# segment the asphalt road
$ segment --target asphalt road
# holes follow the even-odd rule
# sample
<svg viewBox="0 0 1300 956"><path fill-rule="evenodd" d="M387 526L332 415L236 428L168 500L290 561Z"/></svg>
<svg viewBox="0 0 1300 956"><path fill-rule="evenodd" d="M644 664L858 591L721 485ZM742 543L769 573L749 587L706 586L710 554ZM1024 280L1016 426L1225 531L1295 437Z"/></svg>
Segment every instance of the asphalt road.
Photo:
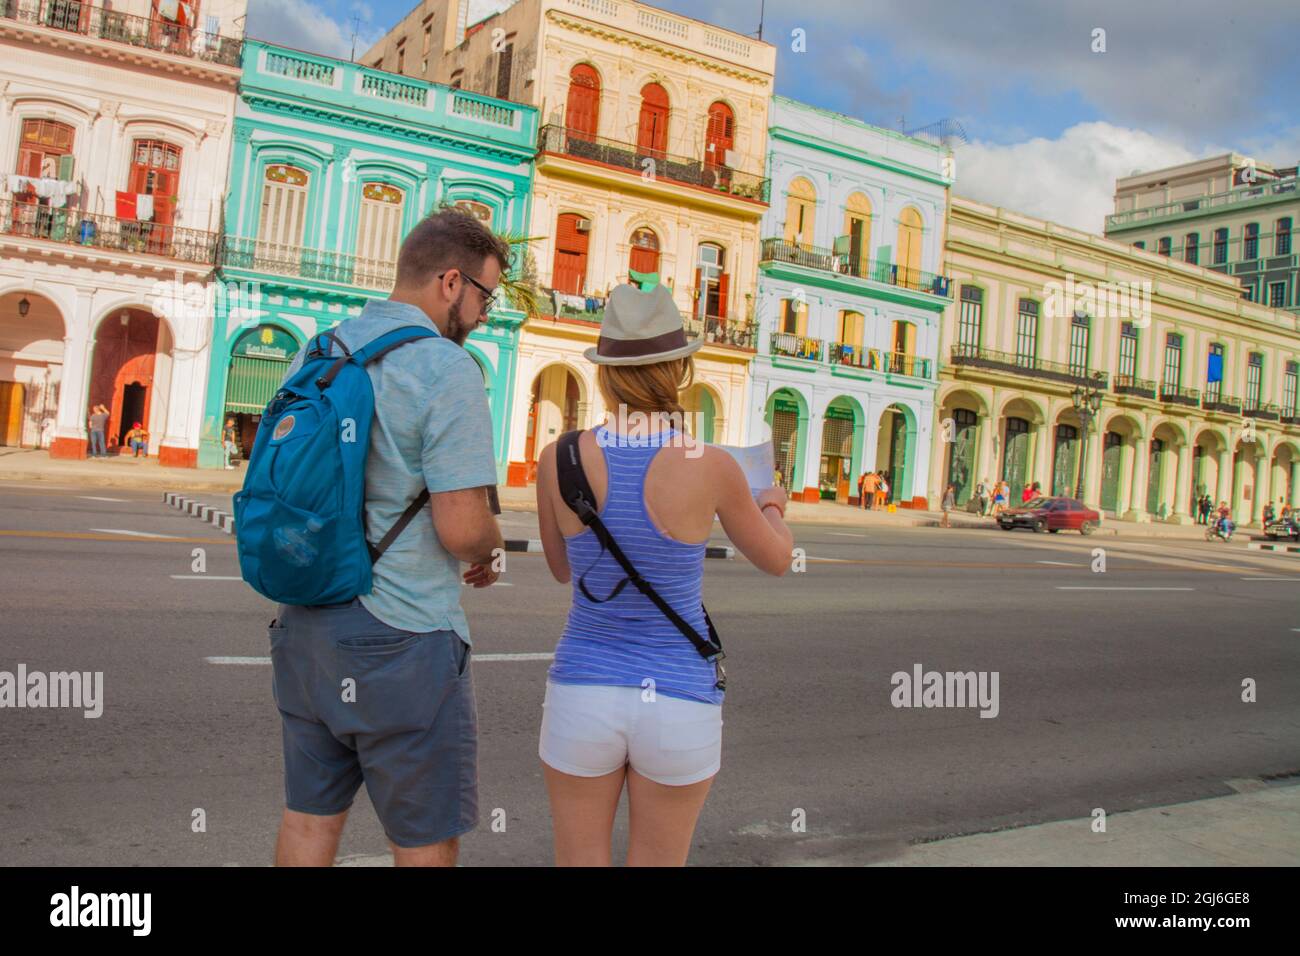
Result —
<svg viewBox="0 0 1300 956"><path fill-rule="evenodd" d="M1228 780L1300 774L1300 557L1252 553L1233 545L922 528L880 531L797 525L796 542L807 554L806 570L774 580L740 560L706 562L706 600L730 653L722 769L702 816L691 860L698 864L864 863L890 858L909 842L1163 804L1232 792ZM0 669L103 671L105 704L99 720L57 709L0 709L0 864L117 864L263 865L269 861L282 800L279 725L266 664L212 664L207 657L265 657L272 606L238 581L232 539L163 505L157 493L0 484ZM461 841L463 864L545 865L551 861L549 818L536 750L547 661L481 659L474 664L480 726L480 830ZM540 555L511 555L503 586L464 593L477 655L550 653L563 625L568 591L551 580ZM973 708L895 708L891 674L924 670L998 672L999 713L987 720ZM367 798L359 796L340 852L345 861L377 860L387 847ZM508 514L507 537L533 534L532 515ZM1246 677L1257 682L1257 702L1240 700ZM1105 573L1093 571L1096 547L1105 550ZM191 828L196 808L204 810L206 832ZM195 548L205 552L206 570L194 572ZM792 819L802 810L807 832L792 832Z"/></svg>

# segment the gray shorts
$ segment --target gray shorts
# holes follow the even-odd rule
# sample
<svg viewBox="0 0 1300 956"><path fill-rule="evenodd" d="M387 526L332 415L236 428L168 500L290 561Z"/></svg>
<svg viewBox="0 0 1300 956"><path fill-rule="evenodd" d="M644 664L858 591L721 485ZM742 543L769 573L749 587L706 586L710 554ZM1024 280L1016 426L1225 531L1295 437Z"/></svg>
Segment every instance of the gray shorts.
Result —
<svg viewBox="0 0 1300 956"><path fill-rule="evenodd" d="M313 608L281 605L279 618L269 627L275 699L282 718L286 805L291 811L330 816L348 810L363 781L388 838L399 847L424 847L462 834L477 827L476 715L468 645L451 629L418 634L391 628L355 601L348 605Z"/></svg>

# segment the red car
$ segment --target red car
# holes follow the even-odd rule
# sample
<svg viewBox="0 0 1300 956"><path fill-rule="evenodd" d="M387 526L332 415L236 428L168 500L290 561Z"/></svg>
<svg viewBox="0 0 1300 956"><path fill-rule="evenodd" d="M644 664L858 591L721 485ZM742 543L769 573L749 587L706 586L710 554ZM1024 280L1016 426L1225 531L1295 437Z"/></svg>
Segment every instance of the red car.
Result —
<svg viewBox="0 0 1300 956"><path fill-rule="evenodd" d="M1003 511L998 517L998 522L1003 530L1012 530L1019 527L1028 528L1036 532L1047 531L1054 533L1064 529L1079 531L1083 535L1089 535L1099 527L1102 516L1076 499L1064 497L1039 497L1026 502L1019 507Z"/></svg>

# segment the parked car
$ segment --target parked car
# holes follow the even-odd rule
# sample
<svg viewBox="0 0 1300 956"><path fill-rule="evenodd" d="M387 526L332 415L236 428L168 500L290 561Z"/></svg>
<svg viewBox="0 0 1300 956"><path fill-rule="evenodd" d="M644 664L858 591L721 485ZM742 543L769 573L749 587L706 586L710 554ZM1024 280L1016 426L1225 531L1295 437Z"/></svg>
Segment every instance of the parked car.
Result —
<svg viewBox="0 0 1300 956"><path fill-rule="evenodd" d="M1281 537L1285 537L1295 540L1300 540L1300 524L1292 517L1269 523L1265 528L1265 534L1269 540L1276 540Z"/></svg>
<svg viewBox="0 0 1300 956"><path fill-rule="evenodd" d="M1046 531L1053 533L1063 530L1077 530L1083 535L1089 535L1099 527L1102 515L1076 499L1064 497L1038 497L1001 513L997 521L1004 531L1018 528L1028 528L1036 532Z"/></svg>

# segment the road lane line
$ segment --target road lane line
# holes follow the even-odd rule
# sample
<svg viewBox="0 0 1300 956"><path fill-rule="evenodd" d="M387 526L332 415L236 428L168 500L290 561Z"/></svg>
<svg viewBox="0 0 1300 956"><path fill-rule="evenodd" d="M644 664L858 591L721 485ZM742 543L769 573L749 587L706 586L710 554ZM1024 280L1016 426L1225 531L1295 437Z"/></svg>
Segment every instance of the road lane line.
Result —
<svg viewBox="0 0 1300 956"><path fill-rule="evenodd" d="M221 581L241 581L244 579L240 576L225 576L202 574L181 575L177 574L173 574L169 576L176 580L198 580Z"/></svg>
<svg viewBox="0 0 1300 956"><path fill-rule="evenodd" d="M1300 575L1280 576L1257 576L1241 577L1240 580L1247 581L1287 581L1300 582Z"/></svg>
<svg viewBox="0 0 1300 956"><path fill-rule="evenodd" d="M1039 564L1059 566L1070 567L1084 567L1085 565L1076 564L1076 563L1052 561L1046 560L1039 560L1035 562Z"/></svg>
<svg viewBox="0 0 1300 956"><path fill-rule="evenodd" d="M868 537L867 535L858 533L849 533L830 531L826 534L831 535L858 538L864 538Z"/></svg>
<svg viewBox="0 0 1300 956"><path fill-rule="evenodd" d="M109 534L116 534L144 538L148 538L172 540L177 540L177 536L161 534L141 532L131 530L119 529L92 528L88 531Z"/></svg>
<svg viewBox="0 0 1300 956"><path fill-rule="evenodd" d="M1195 591L1193 587L1170 587L1148 586L1057 586L1056 590L1087 591Z"/></svg>
<svg viewBox="0 0 1300 956"><path fill-rule="evenodd" d="M84 532L63 532L30 530L0 529L0 537L21 537L49 539L107 541L122 543L155 543L169 541L179 543L190 543L216 545L221 544L234 546L234 539L226 537L177 537L173 536L155 537L122 537L115 534L99 534Z"/></svg>
<svg viewBox="0 0 1300 956"><path fill-rule="evenodd" d="M472 662L529 661L553 660L555 655L551 653L515 653L471 654ZM203 658L206 662L219 665L252 666L270 665L271 657L241 656L210 656Z"/></svg>
<svg viewBox="0 0 1300 956"><path fill-rule="evenodd" d="M127 499L122 499L107 497L83 495L79 495L78 498L85 500L108 502L125 503Z"/></svg>
<svg viewBox="0 0 1300 956"><path fill-rule="evenodd" d="M203 659L209 663L223 665L269 665L271 661L270 657L234 656L210 656Z"/></svg>

